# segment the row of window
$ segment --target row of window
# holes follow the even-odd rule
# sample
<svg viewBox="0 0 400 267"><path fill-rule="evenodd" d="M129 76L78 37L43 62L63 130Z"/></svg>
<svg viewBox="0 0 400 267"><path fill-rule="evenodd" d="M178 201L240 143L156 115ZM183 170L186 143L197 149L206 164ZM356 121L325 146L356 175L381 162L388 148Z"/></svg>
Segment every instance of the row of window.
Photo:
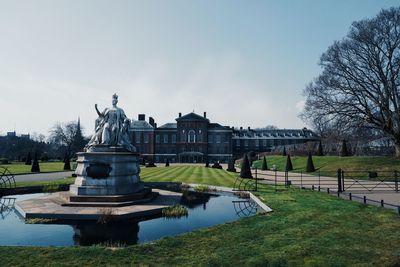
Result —
<svg viewBox="0 0 400 267"><path fill-rule="evenodd" d="M301 140L297 140L279 139L258 139L252 140L251 144L248 139L243 140L243 142L241 142L241 139L236 139L235 143L236 147L244 146L247 147L250 145L250 146L254 146L258 147L261 146L265 147L270 146L276 146L293 144L297 143L301 143Z"/></svg>

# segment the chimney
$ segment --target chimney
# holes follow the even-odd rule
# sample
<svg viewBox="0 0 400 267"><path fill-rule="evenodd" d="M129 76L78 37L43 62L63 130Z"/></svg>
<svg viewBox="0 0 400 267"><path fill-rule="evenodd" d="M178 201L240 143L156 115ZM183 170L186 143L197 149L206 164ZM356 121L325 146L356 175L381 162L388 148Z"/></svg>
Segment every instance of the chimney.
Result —
<svg viewBox="0 0 400 267"><path fill-rule="evenodd" d="M157 128L157 123L154 123L154 128Z"/></svg>
<svg viewBox="0 0 400 267"><path fill-rule="evenodd" d="M183 115L181 114L183 113L179 112L179 118Z"/></svg>
<svg viewBox="0 0 400 267"><path fill-rule="evenodd" d="M243 127L240 127L240 130L243 130Z"/></svg>
<svg viewBox="0 0 400 267"><path fill-rule="evenodd" d="M248 128L249 132L251 129L249 125Z"/></svg>
<svg viewBox="0 0 400 267"><path fill-rule="evenodd" d="M138 120L141 121L145 121L145 114L138 114Z"/></svg>
<svg viewBox="0 0 400 267"><path fill-rule="evenodd" d="M206 116L206 112L204 112L203 115L204 118L208 118Z"/></svg>
<svg viewBox="0 0 400 267"><path fill-rule="evenodd" d="M149 124L154 127L155 122L154 121L153 117L149 117Z"/></svg>

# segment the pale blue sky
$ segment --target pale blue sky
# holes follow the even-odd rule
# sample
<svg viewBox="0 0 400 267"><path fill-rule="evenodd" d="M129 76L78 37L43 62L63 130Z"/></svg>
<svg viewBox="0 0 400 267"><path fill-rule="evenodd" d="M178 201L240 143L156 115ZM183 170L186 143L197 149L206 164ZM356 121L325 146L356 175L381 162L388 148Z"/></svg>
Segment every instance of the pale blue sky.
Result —
<svg viewBox="0 0 400 267"><path fill-rule="evenodd" d="M47 134L49 129L57 121L71 121L80 116L86 134L91 134L96 116L93 106L97 102L101 108L111 105L111 95L116 92L120 97L120 105L130 118L137 119L137 113L145 113L154 117L158 125L168 122L173 122L179 112L187 113L193 110L201 115L206 110L211 121L231 126L260 127L271 124L283 128L300 128L305 124L297 117L303 101L302 90L320 71L318 64L319 57L334 41L344 37L353 21L375 16L381 9L399 5L400 1L357 0L327 1L316 0L290 1L190 1L186 0L176 1L60 1L56 0L42 1L0 1L0 124L0 134L16 129L18 133L37 132Z"/></svg>

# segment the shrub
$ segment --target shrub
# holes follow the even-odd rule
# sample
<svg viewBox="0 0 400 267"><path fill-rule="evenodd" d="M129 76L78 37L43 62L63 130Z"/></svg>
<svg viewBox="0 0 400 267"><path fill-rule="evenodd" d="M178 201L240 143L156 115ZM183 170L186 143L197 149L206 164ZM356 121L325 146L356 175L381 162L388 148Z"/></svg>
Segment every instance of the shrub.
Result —
<svg viewBox="0 0 400 267"><path fill-rule="evenodd" d="M287 171L291 171L293 170L293 166L291 160L290 155L287 155L287 159L285 169Z"/></svg>
<svg viewBox="0 0 400 267"><path fill-rule="evenodd" d="M349 152L347 146L346 140L342 140L342 144L340 154L341 157L345 157L349 156Z"/></svg>
<svg viewBox="0 0 400 267"><path fill-rule="evenodd" d="M283 147L282 155L285 156L287 155L286 151L286 147Z"/></svg>
<svg viewBox="0 0 400 267"><path fill-rule="evenodd" d="M29 151L26 159L25 164L26 165L31 165L32 163L31 154Z"/></svg>
<svg viewBox="0 0 400 267"><path fill-rule="evenodd" d="M168 157L165 164L165 167L169 167L170 165Z"/></svg>
<svg viewBox="0 0 400 267"><path fill-rule="evenodd" d="M71 170L70 160L69 157L68 153L66 153L64 159L64 165L63 169L66 170Z"/></svg>
<svg viewBox="0 0 400 267"><path fill-rule="evenodd" d="M41 157L41 159L40 157L41 162L47 162L49 160L48 155L46 152L44 152Z"/></svg>
<svg viewBox="0 0 400 267"><path fill-rule="evenodd" d="M209 159L207 157L206 162L206 163L205 167L209 167Z"/></svg>
<svg viewBox="0 0 400 267"><path fill-rule="evenodd" d="M243 160L241 168L240 177L243 178L253 178L252 175L251 171L250 164L247 154L245 154Z"/></svg>
<svg viewBox="0 0 400 267"><path fill-rule="evenodd" d="M261 169L262 170L268 170L267 161L266 162L266 158L264 155L262 164Z"/></svg>
<svg viewBox="0 0 400 267"><path fill-rule="evenodd" d="M153 160L149 160L149 163L145 166L148 167L158 167L154 164Z"/></svg>
<svg viewBox="0 0 400 267"><path fill-rule="evenodd" d="M236 169L234 164L235 162L234 158L231 158L229 161L227 171L232 172L236 172Z"/></svg>
<svg viewBox="0 0 400 267"><path fill-rule="evenodd" d="M322 144L321 140L320 140L318 145L317 152L317 156L324 156Z"/></svg>
<svg viewBox="0 0 400 267"><path fill-rule="evenodd" d="M10 164L9 160L7 159L9 158L0 158L0 164Z"/></svg>
<svg viewBox="0 0 400 267"><path fill-rule="evenodd" d="M220 162L215 162L212 166L212 168L221 169L222 169L222 166L218 163Z"/></svg>
<svg viewBox="0 0 400 267"><path fill-rule="evenodd" d="M315 170L315 169L311 153L310 151L308 154L308 156L306 170L306 172L314 172Z"/></svg>
<svg viewBox="0 0 400 267"><path fill-rule="evenodd" d="M39 165L37 153L35 152L34 160L32 164L31 171L32 172L40 172L40 167Z"/></svg>

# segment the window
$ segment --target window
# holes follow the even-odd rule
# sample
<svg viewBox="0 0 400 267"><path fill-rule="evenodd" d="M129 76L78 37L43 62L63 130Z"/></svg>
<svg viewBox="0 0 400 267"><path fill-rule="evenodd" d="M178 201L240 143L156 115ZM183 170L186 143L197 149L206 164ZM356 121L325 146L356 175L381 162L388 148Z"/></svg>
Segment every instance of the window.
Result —
<svg viewBox="0 0 400 267"><path fill-rule="evenodd" d="M213 137L215 136L211 135L209 136L208 137L208 141L209 143L213 143L213 139L215 139Z"/></svg>
<svg viewBox="0 0 400 267"><path fill-rule="evenodd" d="M168 143L168 136L169 135L165 134L163 136L163 142L164 144Z"/></svg>
<svg viewBox="0 0 400 267"><path fill-rule="evenodd" d="M221 136L220 135L216 135L216 143L221 143Z"/></svg>
<svg viewBox="0 0 400 267"><path fill-rule="evenodd" d="M172 136L172 143L176 143L176 136L174 133Z"/></svg>
<svg viewBox="0 0 400 267"><path fill-rule="evenodd" d="M158 133L156 136L156 143L160 143L160 136Z"/></svg>
<svg viewBox="0 0 400 267"><path fill-rule="evenodd" d="M248 140L244 140L244 145L247 146L248 146Z"/></svg>
<svg viewBox="0 0 400 267"><path fill-rule="evenodd" d="M144 133L144 143L148 143L149 141L149 134L148 133Z"/></svg>
<svg viewBox="0 0 400 267"><path fill-rule="evenodd" d="M263 145L264 147L267 146L267 140L265 139L263 139Z"/></svg>
<svg viewBox="0 0 400 267"><path fill-rule="evenodd" d="M197 136L197 142L202 142L202 132L200 129L199 132Z"/></svg>
<svg viewBox="0 0 400 267"><path fill-rule="evenodd" d="M236 139L236 146L239 147L240 145L240 139Z"/></svg>
<svg viewBox="0 0 400 267"><path fill-rule="evenodd" d="M189 130L188 135L188 142L190 143L194 143L196 142L195 138L196 140L196 135L194 130Z"/></svg>
<svg viewBox="0 0 400 267"><path fill-rule="evenodd" d="M181 142L186 142L186 139L185 130L182 130L181 138Z"/></svg>
<svg viewBox="0 0 400 267"><path fill-rule="evenodd" d="M139 132L135 132L135 139L136 143L141 143L141 133Z"/></svg>
<svg viewBox="0 0 400 267"><path fill-rule="evenodd" d="M255 146L258 147L259 145L259 139L255 139Z"/></svg>

